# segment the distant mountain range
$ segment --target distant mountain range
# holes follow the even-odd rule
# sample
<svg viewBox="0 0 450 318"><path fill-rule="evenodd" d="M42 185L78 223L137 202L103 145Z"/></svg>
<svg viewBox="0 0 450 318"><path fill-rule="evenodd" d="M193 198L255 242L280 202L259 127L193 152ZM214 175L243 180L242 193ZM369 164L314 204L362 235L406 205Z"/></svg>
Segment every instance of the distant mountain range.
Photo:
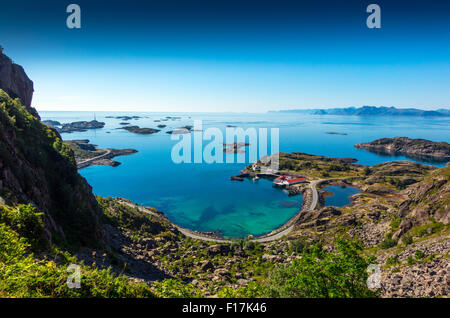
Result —
<svg viewBox="0 0 450 318"><path fill-rule="evenodd" d="M345 115L368 116L409 116L432 117L446 117L450 116L450 109L426 110L417 109L413 108L402 108L388 107L380 106L382 107L370 106L364 106L359 108L355 107L341 108L319 109L298 109L274 111L269 111L269 113L298 113L318 115Z"/></svg>

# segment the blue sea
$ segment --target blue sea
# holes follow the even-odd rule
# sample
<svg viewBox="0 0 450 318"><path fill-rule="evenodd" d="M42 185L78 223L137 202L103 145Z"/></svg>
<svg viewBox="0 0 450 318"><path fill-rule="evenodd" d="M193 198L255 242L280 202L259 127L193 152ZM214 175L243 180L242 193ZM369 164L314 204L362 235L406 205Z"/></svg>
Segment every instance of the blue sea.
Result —
<svg viewBox="0 0 450 318"><path fill-rule="evenodd" d="M412 160L404 157L382 156L352 147L355 143L372 141L379 138L400 136L450 142L450 120L446 118L392 117L372 117L268 113L264 114L230 113L148 113L113 112L90 112L50 112L40 111L43 120L56 120L63 123L76 121L97 119L106 123L105 128L83 132L61 134L64 140L86 139L102 148L134 148L139 152L129 156L123 156L113 159L122 163L119 167L93 166L80 170L80 174L86 178L95 193L102 196L123 197L140 204L154 207L165 213L171 221L186 228L202 231L221 231L225 237L245 237L249 235L260 235L271 231L285 223L301 208L302 196L289 196L281 189L273 188L270 181L266 179L237 181L230 181L230 176L235 175L251 162L247 155L245 163L174 163L171 156L172 147L180 141L171 140L171 135L165 132L186 125L193 125L193 120L203 120L203 130L214 127L224 132L228 125L249 128L279 128L279 150L283 152L299 152L336 157L354 157L361 164L370 165L393 160ZM160 123L168 126L161 131L151 135L139 135L120 129L122 120L106 116L141 116L141 119L126 121L134 126L154 128ZM180 117L180 119L157 122L167 116ZM421 162L443 167L446 163ZM328 132L336 132L347 135L326 134Z"/></svg>

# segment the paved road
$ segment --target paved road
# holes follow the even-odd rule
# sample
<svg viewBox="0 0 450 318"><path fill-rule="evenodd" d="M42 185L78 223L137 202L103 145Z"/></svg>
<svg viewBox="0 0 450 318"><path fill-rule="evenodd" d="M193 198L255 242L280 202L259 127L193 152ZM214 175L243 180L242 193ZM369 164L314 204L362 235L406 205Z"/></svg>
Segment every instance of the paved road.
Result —
<svg viewBox="0 0 450 318"><path fill-rule="evenodd" d="M96 160L101 159L106 156L108 156L111 152L111 150L109 149L107 149L106 153L103 154L96 157L91 158L77 163L77 168L79 169L85 167L90 163Z"/></svg>
<svg viewBox="0 0 450 318"><path fill-rule="evenodd" d="M199 235L192 231L181 227L177 225L172 223L178 230L186 236L191 237L191 238L205 241L221 243L230 243L233 241L224 239L219 239L208 237L205 235ZM138 208L138 210L144 213L149 214L155 216L161 217L161 215L150 210L144 207L138 206L134 204L125 201L119 200L119 203L126 205L133 208Z"/></svg>
<svg viewBox="0 0 450 318"><path fill-rule="evenodd" d="M224 239L213 238L198 234L192 231L178 226L174 224L177 229L186 236L195 239L212 242L221 243L230 243L233 241ZM289 234L294 228L294 223L285 229L272 235L264 237L255 238L250 241L263 243L272 241L280 239ZM312 198L311 203L307 210L307 211L311 211L315 209L317 205L318 201L318 193L316 187L318 183L325 181L324 179L311 181L309 186L312 191ZM120 201L121 203L131 207L137 207L141 212L157 216L161 216L143 207L137 206L133 204L124 201Z"/></svg>
<svg viewBox="0 0 450 318"><path fill-rule="evenodd" d="M287 235L293 230L294 226L294 224L292 224L285 229L279 232L272 235L266 237L256 238L251 241L253 241L262 243L277 240ZM310 188L312 191L312 198L310 206L308 207L306 211L311 211L315 209L317 205L318 201L318 194L317 190L316 185L325 180L318 180L310 182ZM299 212L296 216L296 218L299 214Z"/></svg>
<svg viewBox="0 0 450 318"><path fill-rule="evenodd" d="M310 205L305 211L311 211L315 209L317 205L319 197L317 189L317 185L323 182L327 181L343 179L354 178L355 177L338 177L340 178L324 179L315 180L310 182L309 186L312 191L312 197ZM232 241L230 240L214 238L199 234L190 230L180 227L174 224L177 229L186 236L195 239L212 242L221 243L231 243ZM263 243L272 241L280 239L289 234L294 228L294 223L281 231L265 237L251 239L251 241ZM118 201L131 207L137 207L142 212L153 215L157 216L161 216L143 207L137 206L133 204L123 201ZM299 213L298 214L294 217L298 217Z"/></svg>

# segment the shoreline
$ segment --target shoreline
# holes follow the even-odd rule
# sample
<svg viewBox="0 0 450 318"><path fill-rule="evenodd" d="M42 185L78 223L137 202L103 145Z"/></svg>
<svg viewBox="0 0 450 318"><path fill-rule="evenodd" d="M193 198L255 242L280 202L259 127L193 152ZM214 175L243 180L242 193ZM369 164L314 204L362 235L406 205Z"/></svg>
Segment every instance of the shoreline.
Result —
<svg viewBox="0 0 450 318"><path fill-rule="evenodd" d="M261 235L255 236L250 235L246 237L225 238L214 235L213 232L205 232L197 231L181 227L173 222L168 220L167 216L161 211L162 215L149 210L148 208L134 204L126 200L119 198L120 202L131 207L137 207L142 212L152 215L163 217L167 220L184 235L191 238L210 242L231 244L235 241L250 239L250 241L263 243L277 240L290 233L294 226L296 221L303 212L314 210L318 202L318 194L316 188L315 188L317 184L326 180L317 180L311 182L309 188L304 191L302 208L293 216L279 227L267 233ZM310 196L313 200L308 200ZM313 195L309 195L310 191Z"/></svg>
<svg viewBox="0 0 450 318"><path fill-rule="evenodd" d="M214 234L215 231L205 232L184 228L169 220L163 212L159 211L159 213L152 211L147 207L134 204L127 200L122 198L118 198L121 203L133 207L137 207L141 212L165 218L168 221L179 231L186 236L191 238L208 242L221 243L229 244L241 240L248 240L254 242L264 243L274 241L282 238L290 233L294 229L295 223L303 213L315 210L320 203L319 185L326 182L332 182L331 183L340 181L361 178L358 176L350 176L348 177L341 177L325 179L312 179L307 177L309 185L301 191L303 200L302 207L289 219L281 225L267 233L255 236L250 234L246 237L225 238ZM258 173L246 171L244 168L238 176L242 178L245 177L247 178L256 176L264 178L272 178L277 174Z"/></svg>
<svg viewBox="0 0 450 318"><path fill-rule="evenodd" d="M87 167L95 165L111 166L114 167L119 166L121 163L110 159L117 157L118 156L129 155L139 152L134 149L106 149L106 153L92 158L77 162L77 169L80 170Z"/></svg>

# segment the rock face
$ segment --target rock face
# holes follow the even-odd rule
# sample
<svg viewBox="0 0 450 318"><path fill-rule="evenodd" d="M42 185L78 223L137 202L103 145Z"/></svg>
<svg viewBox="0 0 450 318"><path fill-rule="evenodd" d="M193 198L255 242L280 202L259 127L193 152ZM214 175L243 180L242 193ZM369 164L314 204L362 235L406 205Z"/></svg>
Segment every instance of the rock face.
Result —
<svg viewBox="0 0 450 318"><path fill-rule="evenodd" d="M17 101L9 97L4 91L0 90L0 104L4 105L0 110L0 194L9 206L21 203L34 205L39 212L43 213L43 219L48 241L53 242L68 243L72 246L99 246L104 238L100 220L101 216L101 211L88 183L78 174L72 150L64 144L56 131L41 123L39 119L29 115L27 109Z"/></svg>
<svg viewBox="0 0 450 318"><path fill-rule="evenodd" d="M394 238L400 237L410 229L414 227L430 223L430 219L445 224L449 224L450 218L450 204L449 200L450 194L450 185L449 181L450 171L450 165L447 164L447 167L436 170L422 181L411 186L405 191L409 199L402 202L399 207L398 214L402 219L398 231L394 234Z"/></svg>
<svg viewBox="0 0 450 318"><path fill-rule="evenodd" d="M14 64L10 58L2 53L2 49L0 47L0 89L4 90L10 97L15 98L20 98L22 103L33 116L39 118L37 111L31 107L32 98L34 90L33 86L33 82L29 79L21 65Z"/></svg>
<svg viewBox="0 0 450 318"><path fill-rule="evenodd" d="M435 142L423 139L410 139L406 137L396 137L394 138L383 138L367 143L359 143L355 145L356 148L363 149L377 153L393 155L404 155L412 158L423 159L427 159L427 157L437 159L444 161L450 161L450 144L443 142Z"/></svg>

